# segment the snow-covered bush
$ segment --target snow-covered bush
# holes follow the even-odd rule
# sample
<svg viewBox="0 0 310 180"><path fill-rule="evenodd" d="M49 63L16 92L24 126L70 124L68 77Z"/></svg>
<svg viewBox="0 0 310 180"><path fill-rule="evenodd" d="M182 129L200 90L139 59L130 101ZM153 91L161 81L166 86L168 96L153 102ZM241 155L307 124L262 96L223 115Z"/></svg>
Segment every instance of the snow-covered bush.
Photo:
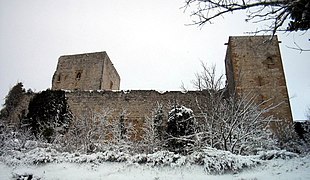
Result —
<svg viewBox="0 0 310 180"><path fill-rule="evenodd" d="M27 149L36 148L38 143L36 141L32 141L34 140L34 137L30 131L25 130L21 129L14 131L13 132L12 128L8 127L7 124L1 124L0 127L0 154L6 154L6 152L12 150L16 150L21 151Z"/></svg>
<svg viewBox="0 0 310 180"><path fill-rule="evenodd" d="M298 154L286 151L287 150L272 150L268 151L264 151L258 152L258 155L259 159L263 160L267 160L278 159L278 158L283 159L290 159L296 157L298 157Z"/></svg>
<svg viewBox="0 0 310 180"><path fill-rule="evenodd" d="M42 178L32 175L34 174L28 173L24 173L20 174L14 173L16 174L13 174L12 178L18 180L39 180Z"/></svg>
<svg viewBox="0 0 310 180"><path fill-rule="evenodd" d="M211 148L208 148L204 149L200 150L202 151L192 153L189 157L188 161L192 163L192 164L196 164L203 165L205 169L206 172L210 174L221 174L229 172L235 172L240 171L246 168L250 168L258 165L262 163L261 161L253 156L244 156L232 154L231 152L219 150Z"/></svg>
<svg viewBox="0 0 310 180"><path fill-rule="evenodd" d="M167 127L166 132L166 143L165 145L169 151L177 152L180 153L185 154L191 151L195 142L195 134L197 130L197 125L196 120L194 117L193 112L191 109L187 108L184 106L174 106L168 115Z"/></svg>
<svg viewBox="0 0 310 180"><path fill-rule="evenodd" d="M181 155L177 154L173 153L175 152L163 151L160 151L150 154L147 155L147 160L146 162L153 166L175 166L178 161L179 158L180 160Z"/></svg>
<svg viewBox="0 0 310 180"><path fill-rule="evenodd" d="M203 166L206 173L211 174L221 174L241 171L241 170L259 165L264 162L263 155L253 156L246 156L236 155L226 151L222 151L210 148L204 149L200 151L196 151L186 156L167 151L160 151L149 154L133 154L117 151L108 151L93 153L93 154L60 152L51 146L42 148L40 147L22 152L20 151L9 151L4 155L0 156L0 161L10 166L22 164L36 165L50 163L61 163L65 162L74 163L91 163L97 165L104 162L126 162L126 164L143 164L152 167L161 167L166 166L175 167L195 165ZM285 154L282 152L278 152L278 154ZM277 154L276 151L271 154ZM290 154L286 153L286 157Z"/></svg>
<svg viewBox="0 0 310 180"><path fill-rule="evenodd" d="M310 152L310 133L307 133L306 129L304 129L304 124L300 124L300 122L288 123L284 121L276 121L272 124L277 127L275 132L273 135L273 139L276 139L275 144L278 148L297 153L301 153L301 154Z"/></svg>

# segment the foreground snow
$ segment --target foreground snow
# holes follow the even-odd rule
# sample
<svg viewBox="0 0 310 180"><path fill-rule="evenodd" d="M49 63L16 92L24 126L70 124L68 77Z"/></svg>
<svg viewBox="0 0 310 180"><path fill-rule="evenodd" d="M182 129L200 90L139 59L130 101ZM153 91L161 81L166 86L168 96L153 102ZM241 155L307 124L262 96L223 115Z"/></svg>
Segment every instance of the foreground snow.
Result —
<svg viewBox="0 0 310 180"><path fill-rule="evenodd" d="M241 156L232 154L229 152L212 149L208 149L185 156L178 155L167 151L160 151L150 155L142 154L130 155L125 153L110 151L94 153L93 154L63 153L57 151L51 148L35 148L24 152L11 150L0 156L0 179L18 179L22 177L31 175L35 179L134 179L167 179L171 180L176 179L270 179L310 179L310 155L302 156L285 151L274 151L262 152L255 156Z"/></svg>
<svg viewBox="0 0 310 180"><path fill-rule="evenodd" d="M302 158L298 157L287 160L280 159L270 160L265 164L252 169L233 174L215 175L208 175L204 170L203 166L196 165L176 167L151 167L146 165L130 164L126 163L106 162L97 165L90 163L84 163L80 164L76 163L51 163L40 165L27 165L9 166L2 163L0 165L0 179L12 179L13 176L17 177L16 174L22 175L29 174L33 174L34 179L109 179L113 180L122 179L149 179L158 180L167 179L171 180L176 179L237 179L291 179L310 179L310 158L308 156Z"/></svg>

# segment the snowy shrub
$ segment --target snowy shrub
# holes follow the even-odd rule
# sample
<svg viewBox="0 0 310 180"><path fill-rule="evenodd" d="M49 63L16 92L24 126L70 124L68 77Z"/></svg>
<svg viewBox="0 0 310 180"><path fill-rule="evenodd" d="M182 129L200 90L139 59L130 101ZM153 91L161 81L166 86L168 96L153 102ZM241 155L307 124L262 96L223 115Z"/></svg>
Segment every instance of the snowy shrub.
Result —
<svg viewBox="0 0 310 180"><path fill-rule="evenodd" d="M145 164L148 160L148 158L146 154L136 154L135 156L134 154L130 160L131 162L141 164Z"/></svg>
<svg viewBox="0 0 310 180"><path fill-rule="evenodd" d="M31 155L30 158L26 159L29 161L29 164L43 164L52 162L56 161L58 152L54 149L50 148L36 148L28 152Z"/></svg>
<svg viewBox="0 0 310 180"><path fill-rule="evenodd" d="M36 141L31 140L27 140L24 145L25 149L33 149L37 147L38 147L38 142Z"/></svg>
<svg viewBox="0 0 310 180"><path fill-rule="evenodd" d="M36 165L40 164L69 162L72 163L86 163L99 164L105 162L125 162L128 164L144 164L153 167L157 166L161 167L166 166L175 167L195 165L203 166L207 174L222 174L226 173L237 172L247 168L251 168L264 162L265 158L270 157L272 153L276 157L295 157L294 153L290 154L287 152L271 152L261 153L261 155L253 156L244 156L232 154L231 152L218 150L210 148L197 152L197 151L187 155L186 156L167 151L160 151L150 154L130 154L118 151L108 151L89 154L71 153L61 153L52 147L38 148L22 152L13 150L8 152L6 155L0 156L0 161L11 166L22 164L32 164Z"/></svg>
<svg viewBox="0 0 310 180"><path fill-rule="evenodd" d="M1 125L0 136L0 154L4 154L8 151L12 150L16 150L21 151L27 149L35 148L37 146L35 145L30 143L29 141L32 141L34 138L31 133L32 132L20 130L14 131L10 128L7 127L7 125L3 125L2 127Z"/></svg>
<svg viewBox="0 0 310 180"><path fill-rule="evenodd" d="M236 172L246 168L250 168L260 164L262 162L261 161L250 156L244 156L232 154L231 152L213 149L211 148L207 148L209 149L204 149L200 152L195 152L188 157L188 161L193 164L203 165L206 172L210 174L221 174L229 172Z"/></svg>
<svg viewBox="0 0 310 180"><path fill-rule="evenodd" d="M171 151L179 153L186 154L191 151L194 144L195 140L194 141L197 126L196 121L193 115L193 111L183 106L176 106L172 108L173 109L169 112L166 132L167 136L166 139L166 143L165 145L168 150Z"/></svg>
<svg viewBox="0 0 310 180"><path fill-rule="evenodd" d="M127 161L129 155L123 152L107 151L105 152L103 152L102 155L104 156L104 160L106 161L113 162L122 162Z"/></svg>
<svg viewBox="0 0 310 180"><path fill-rule="evenodd" d="M280 159L278 158L283 159L290 159L296 157L300 156L299 155L295 153L289 152L285 150L272 150L268 151L263 151L258 153L259 160L260 159L265 160Z"/></svg>
<svg viewBox="0 0 310 180"><path fill-rule="evenodd" d="M39 180L42 178L32 175L34 174L26 173L20 174L14 173L16 174L13 174L12 178L16 179L17 180Z"/></svg>
<svg viewBox="0 0 310 180"><path fill-rule="evenodd" d="M46 148L35 148L35 149L28 151L23 152L21 151L17 151L13 150L7 151L5 155L1 156L1 161L4 162L9 165L26 164L40 164L44 163L53 162L52 156L51 153L57 153L56 151L50 152L49 153L50 149Z"/></svg>
<svg viewBox="0 0 310 180"><path fill-rule="evenodd" d="M176 163L177 161L180 157L180 155L173 153L175 152L163 151L160 151L150 154L147 155L147 162L151 164L153 166L160 166L158 165L165 166L169 166L173 163Z"/></svg>
<svg viewBox="0 0 310 180"><path fill-rule="evenodd" d="M301 154L308 153L310 150L310 142L306 140L308 139L308 135L305 130L304 132L303 126L297 122L293 123L288 123L284 121L277 121L273 122L273 125L277 127L273 135L273 139L277 140L274 143L278 148L293 152ZM300 126L300 127L297 126L301 125Z"/></svg>

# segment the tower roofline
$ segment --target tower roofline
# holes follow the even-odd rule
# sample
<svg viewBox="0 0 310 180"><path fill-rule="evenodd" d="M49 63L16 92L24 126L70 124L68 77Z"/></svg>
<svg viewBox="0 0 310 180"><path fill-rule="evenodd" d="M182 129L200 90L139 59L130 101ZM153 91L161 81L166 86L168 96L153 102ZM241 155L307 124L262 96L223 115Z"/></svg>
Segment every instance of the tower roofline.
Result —
<svg viewBox="0 0 310 180"><path fill-rule="evenodd" d="M236 36L229 36L229 38L242 38L242 37L246 38L250 38L263 37L277 37L277 35L257 35L253 36L245 35L238 35Z"/></svg>
<svg viewBox="0 0 310 180"><path fill-rule="evenodd" d="M103 55L107 55L106 51L98 51L100 52L95 52L85 53L73 54L63 55L58 58L60 59L66 57L72 57L87 56L98 55L102 54Z"/></svg>

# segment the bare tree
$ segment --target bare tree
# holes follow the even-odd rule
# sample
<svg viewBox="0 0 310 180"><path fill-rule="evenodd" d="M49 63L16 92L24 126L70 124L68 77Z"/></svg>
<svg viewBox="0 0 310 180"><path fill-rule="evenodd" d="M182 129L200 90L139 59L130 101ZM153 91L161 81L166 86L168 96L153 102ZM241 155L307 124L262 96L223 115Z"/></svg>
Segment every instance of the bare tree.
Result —
<svg viewBox="0 0 310 180"><path fill-rule="evenodd" d="M108 121L109 116L111 112L109 109L104 109L100 112L95 112L89 108L86 113L85 111L80 117L75 117L72 121L70 125L68 133L62 136L60 136L56 139L55 143L63 144L64 149L67 151L88 152L92 152L96 150L96 148L102 144L104 144L108 137L108 133L109 133L105 127Z"/></svg>
<svg viewBox="0 0 310 180"><path fill-rule="evenodd" d="M212 108L211 112L208 108L204 108L203 112L204 114L204 122L202 128L203 128L201 136L209 146L225 150L230 151L234 153L240 154L253 151L257 148L263 148L269 145L268 139L270 130L268 126L269 122L273 119L269 116L264 116L263 114L268 111L268 108L262 109L261 110L260 105L256 105L254 101L254 96L251 97L243 96L238 98L234 97L230 97L219 101L215 101L211 104L217 108Z"/></svg>
<svg viewBox="0 0 310 180"><path fill-rule="evenodd" d="M113 150L124 151L129 152L136 148L132 139L134 139L137 132L134 124L127 119L128 114L126 110L121 111L118 117L113 115L112 116L113 110L107 109L103 109L100 111L93 110L88 108L85 112L81 113L81 116L75 117L70 125L68 133L62 136L58 136L54 142L56 144L62 144L63 150L72 152L77 151L77 152L90 153L102 150Z"/></svg>
<svg viewBox="0 0 310 180"><path fill-rule="evenodd" d="M162 147L164 129L163 126L163 117L164 119L163 112L163 107L162 105L158 103L156 108L153 111L151 117L146 117L143 126L142 130L143 130L142 140L142 144L144 151L148 153L152 153L161 149Z"/></svg>
<svg viewBox="0 0 310 180"><path fill-rule="evenodd" d="M112 119L106 123L105 127L109 130L109 138L108 143L110 148L117 149L121 151L130 151L134 149L134 141L135 137L137 134L135 124L128 119L129 114L126 109L123 109L120 113L118 118Z"/></svg>
<svg viewBox="0 0 310 180"><path fill-rule="evenodd" d="M215 91L219 91L222 87L223 89L223 75L217 75L216 72L216 67L217 66L213 65L210 67L205 63L201 62L202 70L200 73L195 73L196 79L192 81L194 88L198 90L204 90Z"/></svg>
<svg viewBox="0 0 310 180"><path fill-rule="evenodd" d="M269 106L262 109L261 104L255 104L255 95L251 94L239 95L227 95L225 89L220 88L223 76L216 77L215 66L209 68L204 64L202 73L196 75L196 79L194 82L194 86L200 90L204 91L206 94L206 99L204 104L199 103L197 98L197 104L201 112L198 119L199 125L199 131L197 134L199 141L201 141L201 147L208 146L233 152L239 154L248 153L256 150L254 149L263 148L270 145L269 134L270 136L268 125L273 118L265 114L273 107Z"/></svg>
<svg viewBox="0 0 310 180"><path fill-rule="evenodd" d="M266 33L274 35L279 31L286 32L303 31L307 31L310 27L310 4L309 0L185 0L185 5L183 9L191 11L191 16L193 19L193 25L202 26L213 21L220 17L231 14L237 11L244 11L246 15L245 22L251 22L261 26L257 28L252 32L246 32L251 34ZM301 52L310 51L309 47L300 47L295 41L293 46L287 46L288 48L300 51ZM310 39L307 38L307 41L310 42Z"/></svg>
<svg viewBox="0 0 310 180"><path fill-rule="evenodd" d="M224 15L232 13L236 11L240 11L244 10L247 16L246 21L251 21L256 23L260 22L264 22L265 24L269 24L267 28L258 30L257 32L261 32L270 31L274 34L278 31L291 31L308 30L310 27L310 2L307 0L251 0L253 1L245 0L185 0L185 8L190 8L194 5L194 8L191 15L198 18L192 22L201 26L215 19Z"/></svg>

